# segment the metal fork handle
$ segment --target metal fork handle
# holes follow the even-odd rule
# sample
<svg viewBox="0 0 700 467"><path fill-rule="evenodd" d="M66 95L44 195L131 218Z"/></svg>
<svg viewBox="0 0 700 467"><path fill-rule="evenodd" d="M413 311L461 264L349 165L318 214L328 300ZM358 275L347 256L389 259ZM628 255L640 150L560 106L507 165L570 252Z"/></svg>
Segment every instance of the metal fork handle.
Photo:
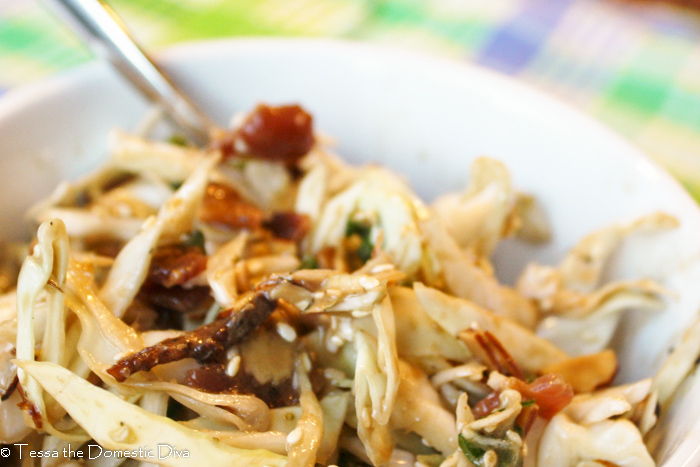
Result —
<svg viewBox="0 0 700 467"><path fill-rule="evenodd" d="M168 117L185 132L190 139L199 144L204 144L209 141L217 126L179 90L151 60L135 42L127 31L123 22L109 6L100 0L47 0L54 10L65 19L97 55L108 59L117 70L151 101L160 106Z"/></svg>

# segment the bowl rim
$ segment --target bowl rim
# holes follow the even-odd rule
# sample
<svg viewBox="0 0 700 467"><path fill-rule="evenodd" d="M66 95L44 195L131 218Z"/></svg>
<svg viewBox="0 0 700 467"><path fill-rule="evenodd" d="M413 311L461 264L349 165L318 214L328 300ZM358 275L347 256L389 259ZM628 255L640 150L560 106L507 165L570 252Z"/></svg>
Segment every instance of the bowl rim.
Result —
<svg viewBox="0 0 700 467"><path fill-rule="evenodd" d="M368 57L401 63L416 61L424 62L429 72L435 75L438 69L443 70L444 79L454 80L455 75L468 74L482 84L488 84L482 91L493 94L495 89L510 96L518 96L518 102L510 108L522 112L529 112L528 117L532 117L532 111L526 105L532 101L546 108L533 116L548 124L556 124L559 119L576 125L566 125L577 129L571 134L592 133L599 135L601 144L618 148L617 155L640 167L648 177L664 184L684 204L683 208L696 212L700 218L700 205L674 176L668 170L628 139L584 110L576 107L559 96L551 94L517 78L466 60L409 49L400 46L334 38L286 37L266 37L262 36L207 39L183 42L163 47L152 54L160 66L166 68L195 57L218 56L223 53L233 54L278 52L282 50L297 51L301 47L314 53L344 53L358 58ZM0 95L0 123L19 109L32 103L71 89L80 83L100 78L104 74L114 74L110 65L94 57L92 60L58 72L54 75L11 88ZM551 119L553 113L562 118Z"/></svg>
<svg viewBox="0 0 700 467"><path fill-rule="evenodd" d="M665 168L620 134L591 115L560 98L519 79L462 59L436 55L423 51L409 50L404 47L342 39L320 38L237 37L231 38L210 39L179 43L162 48L152 55L164 68L177 66L193 57L219 56L223 53L234 55L244 53L268 53L273 50L278 53L282 50L297 50L302 47L311 53L343 53L355 57L370 57L396 63L422 62L431 73L439 71L448 79L467 74L481 83L489 83L487 91L495 89L522 98L518 105L525 106L530 102L537 102L546 122L552 121L551 115L557 115L577 129L573 133L596 134L603 145L617 148L616 154L628 164L633 164L643 169L647 177L662 185L681 205L683 212L691 212L700 220L700 207L687 190ZM83 82L88 82L113 73L107 63L94 59L71 68L59 71L55 75L11 88L0 95L0 125L14 113L27 105L68 92ZM686 466L700 465L700 446L696 443L700 436L700 420L697 420L680 440L662 466L682 465Z"/></svg>

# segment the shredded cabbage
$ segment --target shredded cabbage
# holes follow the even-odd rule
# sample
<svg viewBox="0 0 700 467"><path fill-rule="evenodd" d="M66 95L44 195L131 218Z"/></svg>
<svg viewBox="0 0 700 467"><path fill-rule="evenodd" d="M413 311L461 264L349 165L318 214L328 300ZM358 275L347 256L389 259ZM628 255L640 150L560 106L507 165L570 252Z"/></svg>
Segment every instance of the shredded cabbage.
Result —
<svg viewBox="0 0 700 467"><path fill-rule="evenodd" d="M57 451L92 439L101 449L127 451L126 458L48 460L43 467L115 467L119 465L211 465L311 467L363 463L378 466L589 466L600 460L621 466L655 465L644 437L656 427L659 404L662 416L700 355L700 325L694 324L655 377L614 386L617 357L609 346L624 311L659 311L670 292L647 278L606 279L604 267L629 234L674 228L678 221L660 212L605 227L585 237L557 266L532 264L524 270L515 288L500 283L490 257L502 238L512 235L539 242L550 238L546 215L535 199L518 193L505 164L487 157L475 160L467 187L426 206L402 178L379 166L352 167L327 151L318 139L305 139L304 154L269 154L265 142L282 151L280 141L257 141L248 133L264 121L260 106L206 149L152 141L116 131L111 137L111 156L104 166L75 183L65 183L29 213L39 225L36 241L19 274L17 287L0 295L0 441ZM143 449L158 450L164 443L183 454L158 460L144 455ZM266 117L301 112L293 106L276 109Z"/></svg>

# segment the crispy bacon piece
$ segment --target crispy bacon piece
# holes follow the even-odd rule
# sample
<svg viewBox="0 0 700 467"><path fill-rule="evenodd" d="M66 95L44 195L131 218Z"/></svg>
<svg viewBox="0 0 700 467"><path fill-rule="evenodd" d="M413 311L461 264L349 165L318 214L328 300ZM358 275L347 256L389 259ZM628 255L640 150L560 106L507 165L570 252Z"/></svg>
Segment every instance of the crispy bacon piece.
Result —
<svg viewBox="0 0 700 467"><path fill-rule="evenodd" d="M232 188L222 184L212 183L207 188L202 204L199 216L203 222L207 222L225 225L236 229L245 228L252 230L259 229L263 223L264 215L263 211L242 199L240 195Z"/></svg>
<svg viewBox="0 0 700 467"><path fill-rule="evenodd" d="M224 225L236 229L242 229L257 230L263 227L268 230L277 238L299 242L305 237L311 227L311 222L308 216L291 211L279 212L266 219L265 213L260 209L244 200L232 187L212 182L207 188L199 215L200 221Z"/></svg>
<svg viewBox="0 0 700 467"><path fill-rule="evenodd" d="M472 410L473 415L477 419L482 418L490 414L500 406L500 391L494 391L489 394L475 405Z"/></svg>
<svg viewBox="0 0 700 467"><path fill-rule="evenodd" d="M157 248L153 254L149 269L147 280L152 283L158 284L168 288L178 285L182 285L198 275L206 269L207 261L207 256L201 248L197 246L177 245L170 245Z"/></svg>
<svg viewBox="0 0 700 467"><path fill-rule="evenodd" d="M305 110L298 105L289 105L275 107L259 104L249 116L239 130L239 135L247 145L250 153L265 158L283 162L290 166L295 166L300 157L306 154L314 144L313 131L313 119Z"/></svg>
<svg viewBox="0 0 700 467"><path fill-rule="evenodd" d="M209 287L205 286L183 287L182 286L206 270L207 257L201 247L194 245L184 245L171 245L157 248L154 253L150 264L147 277L139 292L139 299L159 311L169 311L179 313L197 313L207 309L212 302Z"/></svg>
<svg viewBox="0 0 700 467"><path fill-rule="evenodd" d="M472 412L476 419L482 418L492 413L500 407L500 391L494 391L480 401L473 407ZM523 437L528 433L539 413L539 406L534 401L530 401L531 403L527 404L523 403L523 407L516 420L517 425L522 429Z"/></svg>
<svg viewBox="0 0 700 467"><path fill-rule="evenodd" d="M270 230L274 236L281 239L290 240L296 243L300 242L307 234L311 227L311 223L310 219L307 215L301 214L291 211L275 213L269 220L264 222L264 227Z"/></svg>
<svg viewBox="0 0 700 467"><path fill-rule="evenodd" d="M237 156L254 157L281 162L290 167L295 167L300 158L310 151L314 143L313 130L313 119L305 110L298 105L270 106L260 103L249 115L241 127L233 132L227 134L214 144L222 151L224 157Z"/></svg>
<svg viewBox="0 0 700 467"><path fill-rule="evenodd" d="M210 393L220 393L231 392L232 386L232 377L226 374L224 365L220 363L212 363L195 368L188 371L183 382L187 386Z"/></svg>
<svg viewBox="0 0 700 467"><path fill-rule="evenodd" d="M538 409L538 414L548 420L570 403L574 395L573 387L560 376L555 374L548 374L541 376L530 383L526 383L524 373L497 338L487 331L470 331L461 335L461 336L470 349L476 353L481 354L481 358L500 373L508 376L506 387L514 389L521 393L523 400L534 400ZM488 415L499 405L498 392L494 392L475 405L473 414L478 417Z"/></svg>
<svg viewBox="0 0 700 467"><path fill-rule="evenodd" d="M140 300L157 310L168 310L179 313L192 313L197 314L203 312L211 306L213 300L208 286L198 286L187 288L178 286L167 288L154 283L146 282L140 290L138 296Z"/></svg>
<svg viewBox="0 0 700 467"><path fill-rule="evenodd" d="M299 393L294 387L292 378L288 378L274 385L270 382L262 384L256 380L254 376L241 369L232 377L226 374L223 363L212 363L189 371L184 381L185 385L210 393L230 393L254 395L262 400L271 408L286 407L298 404Z"/></svg>
<svg viewBox="0 0 700 467"><path fill-rule="evenodd" d="M260 292L238 310L229 310L224 316L209 324L204 325L192 331L175 338L167 339L161 342L122 359L106 371L121 383L137 371L147 371L158 365L172 362L188 358L193 358L202 363L217 361L223 356L227 348L240 342L267 319L276 307L276 301L269 298L266 292Z"/></svg>
<svg viewBox="0 0 700 467"><path fill-rule="evenodd" d="M573 398L574 392L572 388L561 376L554 374L548 374L539 377L529 384L521 380L514 378L508 378L507 386L513 388L522 394L524 400L534 400L539 407L539 415L548 420L569 404Z"/></svg>
<svg viewBox="0 0 700 467"><path fill-rule="evenodd" d="M574 394L572 387L558 375L550 374L540 377L528 384L520 379L509 377L505 386L520 392L524 401L533 401L532 406L524 407L522 415L526 423L520 424L524 428L529 428L534 420L535 414L549 420L569 404L573 398ZM488 415L498 408L500 404L499 396L501 391L494 391L480 401L473 407L472 412L477 419ZM527 417L523 416L527 413Z"/></svg>

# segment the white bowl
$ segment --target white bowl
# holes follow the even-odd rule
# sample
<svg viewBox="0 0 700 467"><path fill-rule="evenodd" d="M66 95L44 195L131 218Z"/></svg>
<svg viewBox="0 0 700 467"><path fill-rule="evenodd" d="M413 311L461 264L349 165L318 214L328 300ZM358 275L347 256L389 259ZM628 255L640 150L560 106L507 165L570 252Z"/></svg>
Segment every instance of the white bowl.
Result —
<svg viewBox="0 0 700 467"><path fill-rule="evenodd" d="M651 376L700 309L700 209L670 176L633 147L596 122L549 97L502 76L476 67L407 52L332 41L288 40L231 40L180 46L159 56L160 62L179 84L221 124L237 111L250 109L259 101L273 103L300 102L314 115L317 128L338 139L337 152L355 162L378 161L406 175L420 194L429 199L442 192L463 187L471 159L488 154L504 161L510 169L516 186L541 198L553 223L555 238L546 247L532 247L509 241L499 247L495 263L505 281L513 280L529 258L553 264L584 234L606 224L659 209L677 215L683 225L676 232L630 240L611 266L611 277L651 277L677 292L666 311L628 318L615 338L621 361L619 382ZM114 127L133 128L146 113L147 104L107 67L97 62L51 80L7 93L0 101L0 200L0 238L15 238L25 233L21 215L30 204L49 193L59 180L86 172L104 158L107 131ZM686 384L666 421L666 436L655 456L665 466L700 465L700 382L692 380Z"/></svg>

